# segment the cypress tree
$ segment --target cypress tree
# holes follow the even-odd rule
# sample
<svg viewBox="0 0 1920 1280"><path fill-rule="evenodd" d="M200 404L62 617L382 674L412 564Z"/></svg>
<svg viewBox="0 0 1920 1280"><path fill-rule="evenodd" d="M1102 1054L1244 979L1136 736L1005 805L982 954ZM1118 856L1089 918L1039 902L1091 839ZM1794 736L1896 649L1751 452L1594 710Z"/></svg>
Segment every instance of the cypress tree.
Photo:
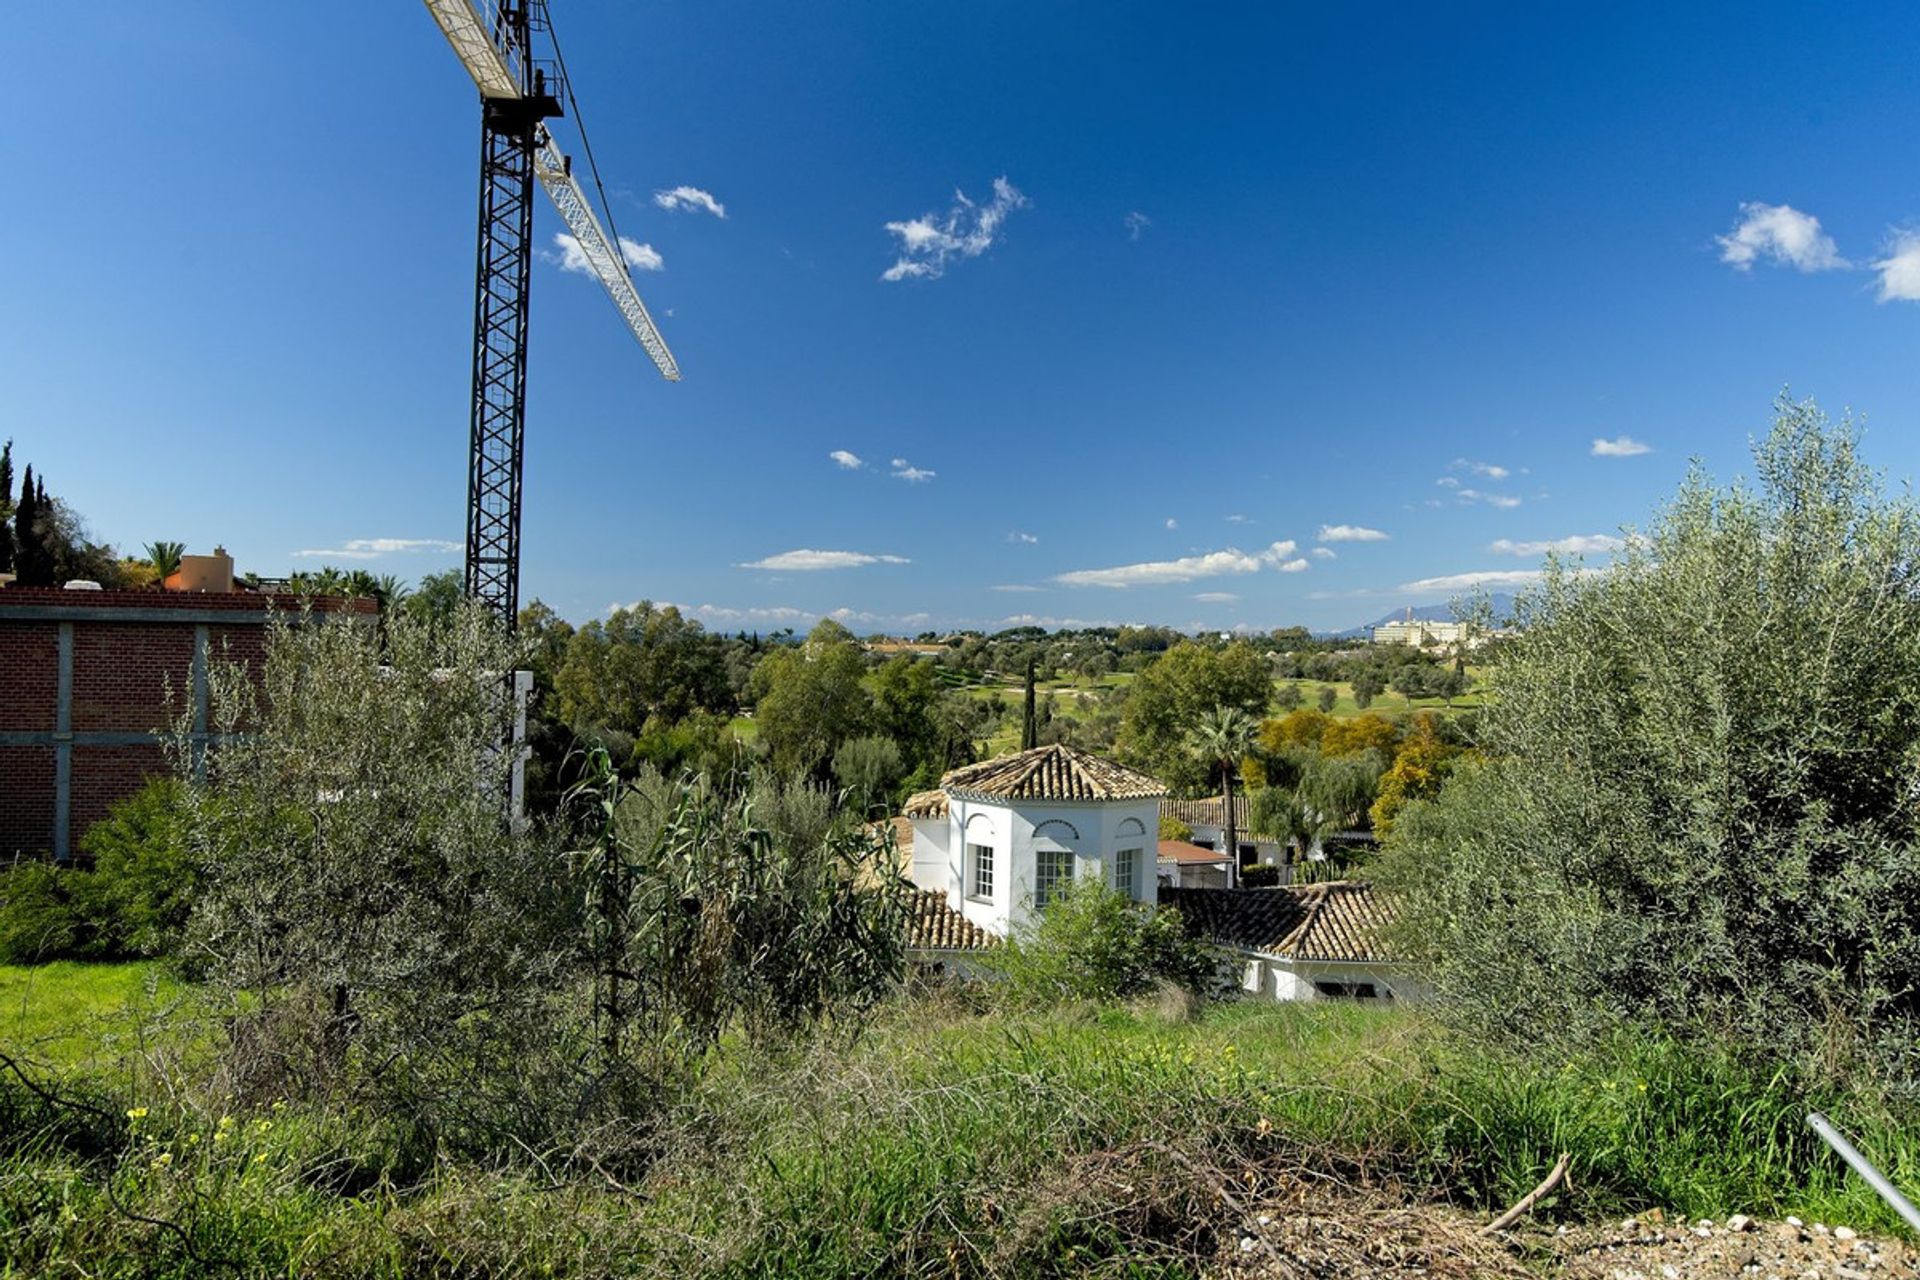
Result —
<svg viewBox="0 0 1920 1280"><path fill-rule="evenodd" d="M13 485L13 465L11 455L12 440L8 439L0 449L0 573L11 573L15 568L15 547L12 525L14 506L12 499Z"/></svg>
<svg viewBox="0 0 1920 1280"><path fill-rule="evenodd" d="M1034 657L1029 653L1026 668L1023 731L1022 738L1022 750L1037 748L1036 680L1036 662Z"/></svg>
<svg viewBox="0 0 1920 1280"><path fill-rule="evenodd" d="M45 498L44 481L36 482L30 464L25 470L20 500L14 512L15 540L18 550L15 562L19 584L26 586L53 586L53 568L52 557L46 545L42 525Z"/></svg>

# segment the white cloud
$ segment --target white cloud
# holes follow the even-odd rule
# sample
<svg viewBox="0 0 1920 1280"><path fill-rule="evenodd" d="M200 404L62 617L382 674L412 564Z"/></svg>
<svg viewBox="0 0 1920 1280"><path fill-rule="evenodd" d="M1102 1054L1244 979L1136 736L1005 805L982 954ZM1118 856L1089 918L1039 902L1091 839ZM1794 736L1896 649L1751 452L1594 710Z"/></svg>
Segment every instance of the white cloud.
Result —
<svg viewBox="0 0 1920 1280"><path fill-rule="evenodd" d="M575 237L558 232L553 239L562 254L558 264L563 271L592 275L593 271L586 254ZM642 270L657 271L664 269L663 257L648 244L639 243L621 236L619 240L623 257L628 265Z"/></svg>
<svg viewBox="0 0 1920 1280"><path fill-rule="evenodd" d="M1153 221L1146 215L1137 211L1131 211L1122 219L1131 241L1138 241L1146 229L1151 227Z"/></svg>
<svg viewBox="0 0 1920 1280"><path fill-rule="evenodd" d="M391 554L424 553L449 553L462 550L462 544L454 541L434 539L369 538L348 540L341 547L320 549L303 549L291 553L297 558L334 558L354 560L374 559Z"/></svg>
<svg viewBox="0 0 1920 1280"><path fill-rule="evenodd" d="M1627 457L1645 454L1652 451L1651 446L1625 435L1621 435L1612 439L1596 438L1591 443L1590 454L1596 457Z"/></svg>
<svg viewBox="0 0 1920 1280"><path fill-rule="evenodd" d="M1496 540L1487 549L1493 552L1525 557L1545 555L1549 553L1572 554L1605 554L1620 550L1627 545L1625 540L1616 536L1604 534L1573 535L1557 539L1532 541L1516 541L1504 538Z"/></svg>
<svg viewBox="0 0 1920 1280"><path fill-rule="evenodd" d="M626 237L620 237L619 241L624 259L628 265L649 271L658 271L664 268L663 257L649 244L636 242Z"/></svg>
<svg viewBox="0 0 1920 1280"><path fill-rule="evenodd" d="M929 620L929 615L923 611L900 615L888 615L842 607L829 612L828 617L843 623L903 625L920 625Z"/></svg>
<svg viewBox="0 0 1920 1280"><path fill-rule="evenodd" d="M816 571L859 567L878 563L891 564L908 564L910 559L893 555L877 555L847 551L830 551L807 549L797 549L765 557L759 561L743 563L737 566L741 568L780 571Z"/></svg>
<svg viewBox="0 0 1920 1280"><path fill-rule="evenodd" d="M892 477L914 483L920 483L933 479L938 474L933 470L914 467L905 458L891 458Z"/></svg>
<svg viewBox="0 0 1920 1280"><path fill-rule="evenodd" d="M1170 517L1164 521L1166 530L1176 530L1180 527L1176 518Z"/></svg>
<svg viewBox="0 0 1920 1280"><path fill-rule="evenodd" d="M1442 476L1435 481L1437 485L1453 489L1458 489L1462 486L1458 478L1451 476Z"/></svg>
<svg viewBox="0 0 1920 1280"><path fill-rule="evenodd" d="M1458 592L1483 587L1522 587L1537 582L1542 575L1540 570L1492 570L1488 571L1468 572L1423 579L1401 584L1399 591L1415 594Z"/></svg>
<svg viewBox="0 0 1920 1280"><path fill-rule="evenodd" d="M1002 627L1035 626L1052 629L1076 629L1117 625L1110 620L1068 618L1029 614L1019 614L1006 617L1000 620L998 625Z"/></svg>
<svg viewBox="0 0 1920 1280"><path fill-rule="evenodd" d="M662 208L675 211L682 210L704 211L722 219L726 217L724 205L705 190L685 185L668 190L656 191L653 196L654 203Z"/></svg>
<svg viewBox="0 0 1920 1280"><path fill-rule="evenodd" d="M1382 531L1365 526L1343 525L1321 525L1315 540L1322 543L1335 542L1373 542L1389 540L1390 535Z"/></svg>
<svg viewBox="0 0 1920 1280"><path fill-rule="evenodd" d="M1878 301L1920 301L1920 231L1906 230L1894 234L1885 252L1886 256L1870 264L1880 277Z"/></svg>
<svg viewBox="0 0 1920 1280"><path fill-rule="evenodd" d="M1073 571L1055 576L1055 581L1065 585L1117 588L1185 582L1208 577L1258 572L1262 567L1276 567L1285 572L1295 572L1287 565L1295 563L1304 569L1306 561L1289 561L1297 546L1293 541L1277 541L1261 552L1245 553L1233 548L1174 560L1145 562L1109 568Z"/></svg>
<svg viewBox="0 0 1920 1280"><path fill-rule="evenodd" d="M1252 522L1248 516L1238 513L1234 513L1224 517L1225 522L1232 524L1247 524Z"/></svg>
<svg viewBox="0 0 1920 1280"><path fill-rule="evenodd" d="M992 200L985 206L978 205L956 189L954 206L944 216L928 213L912 220L887 222L884 229L900 238L900 256L880 277L889 282L915 278L934 279L943 275L950 260L978 257L993 245L1008 214L1030 203L1004 176L994 179Z"/></svg>
<svg viewBox="0 0 1920 1280"><path fill-rule="evenodd" d="M850 451L842 449L833 451L827 456L842 469L853 470L861 469L865 465L862 459Z"/></svg>
<svg viewBox="0 0 1920 1280"><path fill-rule="evenodd" d="M657 608L677 608L682 615L710 622L730 623L749 622L773 622L790 623L813 620L821 616L817 611L809 611L787 606L757 606L741 608L703 604L697 606L675 605L668 602L653 602ZM609 613L620 608L633 609L646 602L637 601L627 605L614 604L609 606Z"/></svg>
<svg viewBox="0 0 1920 1280"><path fill-rule="evenodd" d="M1521 505L1522 499L1510 495L1489 493L1470 488L1456 487L1453 494L1460 504L1469 504L1475 502L1482 502L1500 509L1510 509Z"/></svg>
<svg viewBox="0 0 1920 1280"><path fill-rule="evenodd" d="M1839 255L1834 241L1822 231L1818 218L1784 205L1749 202L1740 205L1741 218L1730 234L1715 238L1721 249L1721 260L1745 272L1756 260L1765 259L1807 272L1848 267L1849 263Z"/></svg>
<svg viewBox="0 0 1920 1280"><path fill-rule="evenodd" d="M1293 573L1305 571L1310 567L1309 560L1303 557L1298 557L1279 563L1276 567L1281 573Z"/></svg>
<svg viewBox="0 0 1920 1280"><path fill-rule="evenodd" d="M1328 560L1336 558L1337 554L1333 549L1323 546L1315 546L1310 553L1316 559Z"/></svg>
<svg viewBox="0 0 1920 1280"><path fill-rule="evenodd" d="M1503 466L1464 458L1457 458L1449 464L1449 470L1464 471L1490 479L1499 480L1507 478L1512 474L1509 469Z"/></svg>
<svg viewBox="0 0 1920 1280"><path fill-rule="evenodd" d="M1214 604L1228 604L1237 602L1240 598L1237 594L1229 592L1202 592L1194 595L1193 599L1198 602Z"/></svg>
<svg viewBox="0 0 1920 1280"><path fill-rule="evenodd" d="M992 591L1003 593L1033 593L1038 592L1042 589L1036 586L1022 584L1003 584L990 587Z"/></svg>
<svg viewBox="0 0 1920 1280"><path fill-rule="evenodd" d="M1016 530L1008 532L1007 541L1010 542L1030 545L1039 543L1038 536L1023 531Z"/></svg>

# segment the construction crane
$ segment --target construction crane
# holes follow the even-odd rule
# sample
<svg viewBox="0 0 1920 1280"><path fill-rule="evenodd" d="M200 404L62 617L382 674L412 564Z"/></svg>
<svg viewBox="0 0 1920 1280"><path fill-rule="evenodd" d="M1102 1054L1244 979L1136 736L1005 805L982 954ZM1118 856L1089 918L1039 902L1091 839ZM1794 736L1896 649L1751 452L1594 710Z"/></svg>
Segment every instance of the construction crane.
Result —
<svg viewBox="0 0 1920 1280"><path fill-rule="evenodd" d="M426 7L480 91L482 138L464 589L511 629L518 613L521 503L534 180L538 179L569 229L587 268L598 277L640 344L667 381L678 381L679 369L631 281L618 240L608 235L547 126L572 100L545 0L494 0L489 18L472 0L425 0ZM551 61L533 56L536 34L554 50Z"/></svg>

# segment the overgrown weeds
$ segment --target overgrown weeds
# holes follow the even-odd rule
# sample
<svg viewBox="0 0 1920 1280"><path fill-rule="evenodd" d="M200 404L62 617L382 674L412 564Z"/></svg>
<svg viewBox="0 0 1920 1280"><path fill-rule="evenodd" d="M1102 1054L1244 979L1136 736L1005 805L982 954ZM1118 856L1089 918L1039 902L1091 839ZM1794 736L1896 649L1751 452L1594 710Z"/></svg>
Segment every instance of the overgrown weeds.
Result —
<svg viewBox="0 0 1920 1280"><path fill-rule="evenodd" d="M103 1112L73 1120L7 1086L0 1152L0 1247L28 1273L81 1257L95 1274L202 1274L210 1258L289 1275L841 1276L1180 1275L1209 1270L1251 1213L1318 1219L1311 1246L1351 1260L1376 1235L1469 1276L1487 1259L1419 1206L1447 1202L1478 1213L1509 1204L1564 1150L1574 1155L1572 1184L1539 1210L1549 1221L1658 1206L1689 1216L1789 1212L1862 1226L1892 1226L1869 1194L1798 1134L1800 1109L1826 1104L1898 1181L1920 1179L1920 1124L1864 1097L1804 1099L1786 1079L1758 1079L1678 1045L1631 1040L1542 1076L1466 1050L1414 1012L1355 1006L1208 1006L1196 1019L1166 1020L1151 1002L981 1012L952 999L898 1003L862 1024L782 1039L725 1038L703 1067L650 1103L646 1161L632 1173L601 1161L594 1145L519 1148L484 1160L424 1157L391 1121L312 1103L224 1112L185 1079L149 1083L139 1097L94 1082L75 1096Z"/></svg>

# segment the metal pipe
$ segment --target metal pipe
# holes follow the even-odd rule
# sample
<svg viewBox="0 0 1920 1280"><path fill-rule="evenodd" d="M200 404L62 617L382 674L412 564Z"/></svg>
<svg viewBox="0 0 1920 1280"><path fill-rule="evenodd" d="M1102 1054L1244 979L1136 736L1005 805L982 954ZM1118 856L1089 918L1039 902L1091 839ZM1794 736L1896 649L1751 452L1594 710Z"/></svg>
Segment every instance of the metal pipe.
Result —
<svg viewBox="0 0 1920 1280"><path fill-rule="evenodd" d="M1811 1112L1806 1119L1811 1128L1904 1219L1916 1232L1920 1232L1920 1210L1883 1175L1819 1112Z"/></svg>

